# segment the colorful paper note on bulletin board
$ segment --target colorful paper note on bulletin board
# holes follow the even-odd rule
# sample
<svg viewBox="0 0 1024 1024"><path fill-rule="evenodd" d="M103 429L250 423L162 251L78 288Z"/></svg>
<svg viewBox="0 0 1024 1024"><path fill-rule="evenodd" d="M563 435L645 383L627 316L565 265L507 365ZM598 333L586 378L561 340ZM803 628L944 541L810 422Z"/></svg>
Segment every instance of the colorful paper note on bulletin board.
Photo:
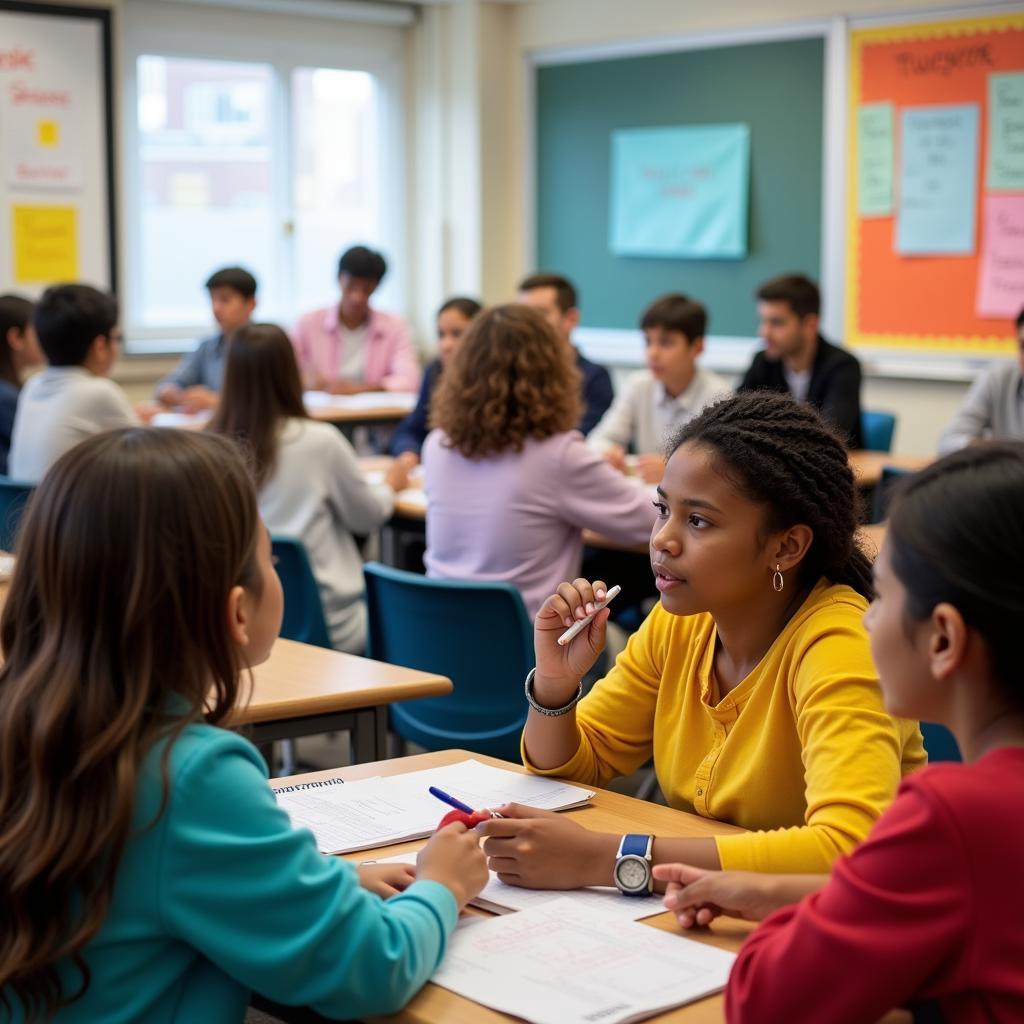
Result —
<svg viewBox="0 0 1024 1024"><path fill-rule="evenodd" d="M848 144L846 342L938 354L1007 355L1015 351L1012 318L1005 310L1024 305L1024 280L1013 244L1024 193L1024 13L854 30L851 34ZM883 166L887 145L882 110L891 106L894 131L891 169ZM894 183L891 207L885 203L886 178ZM933 115L950 119L944 130ZM871 180L860 182L867 168Z"/></svg>
<svg viewBox="0 0 1024 1024"><path fill-rule="evenodd" d="M73 206L13 205L12 210L12 230L14 281L18 284L50 284L63 281L73 281L78 278L78 210Z"/></svg>
<svg viewBox="0 0 1024 1024"><path fill-rule="evenodd" d="M724 124L619 130L612 133L610 218L610 250L617 255L699 259L740 258L746 255L750 136L747 124Z"/></svg>

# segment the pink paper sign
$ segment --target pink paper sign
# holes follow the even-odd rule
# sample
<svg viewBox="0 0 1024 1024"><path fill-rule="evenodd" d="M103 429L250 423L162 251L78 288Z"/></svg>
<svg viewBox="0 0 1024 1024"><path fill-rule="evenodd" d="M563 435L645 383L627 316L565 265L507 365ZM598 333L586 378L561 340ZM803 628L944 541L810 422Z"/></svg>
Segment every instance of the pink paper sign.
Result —
<svg viewBox="0 0 1024 1024"><path fill-rule="evenodd" d="M977 315L984 317L1014 318L1024 306L1024 195L989 195L984 198L983 226L981 243L982 255L980 262L977 296Z"/></svg>

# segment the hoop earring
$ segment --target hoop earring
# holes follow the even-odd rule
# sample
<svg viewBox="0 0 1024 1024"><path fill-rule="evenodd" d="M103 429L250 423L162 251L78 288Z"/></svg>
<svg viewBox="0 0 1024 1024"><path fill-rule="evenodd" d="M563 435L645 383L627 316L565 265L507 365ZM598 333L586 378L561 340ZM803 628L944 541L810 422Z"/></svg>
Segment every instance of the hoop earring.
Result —
<svg viewBox="0 0 1024 1024"><path fill-rule="evenodd" d="M784 588L784 577L780 570L778 563L776 569L772 577L772 585L775 592L782 592Z"/></svg>

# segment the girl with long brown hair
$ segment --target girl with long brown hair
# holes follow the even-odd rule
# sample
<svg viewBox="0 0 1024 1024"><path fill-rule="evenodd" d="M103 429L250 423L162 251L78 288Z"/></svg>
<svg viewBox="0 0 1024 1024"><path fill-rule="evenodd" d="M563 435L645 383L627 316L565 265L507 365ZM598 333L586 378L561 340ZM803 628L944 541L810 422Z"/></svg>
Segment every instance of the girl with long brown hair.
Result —
<svg viewBox="0 0 1024 1024"><path fill-rule="evenodd" d="M580 416L579 379L574 352L538 312L521 304L491 308L477 317L446 369L435 395L432 422L437 429L429 435L422 453L428 504L426 565L429 575L441 578L509 581L519 588L531 617L560 580L578 575L582 557L582 530L591 529L629 546L646 543L654 518L649 493L636 482L623 477L586 446L575 426Z"/></svg>
<svg viewBox="0 0 1024 1024"><path fill-rule="evenodd" d="M361 472L352 445L331 425L310 420L303 405L301 381L292 345L282 328L272 324L250 324L239 329L229 349L220 403L208 429L240 441L253 463L259 494L260 513L271 532L299 538L305 546L318 585L333 647L351 653L361 653L365 645L366 624L361 556L353 535L372 533L392 516L395 492L408 485L408 468L395 463L382 484L369 485Z"/></svg>
<svg viewBox="0 0 1024 1024"><path fill-rule="evenodd" d="M268 657L281 620L282 599L251 481L232 444L216 436L129 428L92 437L60 458L40 484L29 506L19 539L19 558L0 625L4 662L0 672L0 1017L8 1021L133 1022L241 1021L251 988L280 1003L313 1005L323 1014L348 1018L396 1011L428 978L441 958L461 905L481 889L487 874L474 835L454 826L443 831L421 852L415 882L388 866L359 868L320 854L309 831L294 831L266 783L266 768L251 744L223 727L241 698L248 669Z"/></svg>

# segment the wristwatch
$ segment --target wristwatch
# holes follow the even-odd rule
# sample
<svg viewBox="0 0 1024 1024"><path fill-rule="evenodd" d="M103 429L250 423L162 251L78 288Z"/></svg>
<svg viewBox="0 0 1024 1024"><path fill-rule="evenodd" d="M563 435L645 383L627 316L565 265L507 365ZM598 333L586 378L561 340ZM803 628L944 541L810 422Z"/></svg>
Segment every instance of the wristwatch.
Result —
<svg viewBox="0 0 1024 1024"><path fill-rule="evenodd" d="M647 835L628 834L623 836L617 854L613 876L615 885L624 896L648 896L653 890L653 877L651 868L653 836Z"/></svg>

